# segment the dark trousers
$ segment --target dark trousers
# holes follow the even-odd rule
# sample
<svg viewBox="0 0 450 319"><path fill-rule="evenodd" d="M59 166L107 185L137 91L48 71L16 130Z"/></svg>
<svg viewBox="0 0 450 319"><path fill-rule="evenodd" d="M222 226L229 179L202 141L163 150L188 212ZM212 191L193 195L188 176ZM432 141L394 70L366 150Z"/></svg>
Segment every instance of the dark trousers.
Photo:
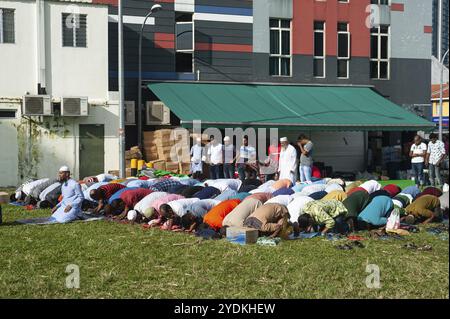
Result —
<svg viewBox="0 0 450 319"><path fill-rule="evenodd" d="M218 179L223 178L223 165L221 164L214 165L210 164L210 169L209 167L210 173L210 179Z"/></svg>
<svg viewBox="0 0 450 319"><path fill-rule="evenodd" d="M248 178L249 179L256 179L257 177L257 173L256 171L251 169L247 169L247 168L246 164L242 163L238 164L238 172L240 180L243 181Z"/></svg>
<svg viewBox="0 0 450 319"><path fill-rule="evenodd" d="M224 174L224 178L230 179L234 178L235 167L233 163L226 163L228 164L224 164L224 168L223 170Z"/></svg>
<svg viewBox="0 0 450 319"><path fill-rule="evenodd" d="M423 172L424 168L424 163L412 163L412 169L415 177L415 181L416 185L423 185L424 183L424 176Z"/></svg>
<svg viewBox="0 0 450 319"><path fill-rule="evenodd" d="M244 181L246 176L245 171L245 166L246 168L245 164L240 163L239 165L238 163L238 171L239 177L241 181Z"/></svg>

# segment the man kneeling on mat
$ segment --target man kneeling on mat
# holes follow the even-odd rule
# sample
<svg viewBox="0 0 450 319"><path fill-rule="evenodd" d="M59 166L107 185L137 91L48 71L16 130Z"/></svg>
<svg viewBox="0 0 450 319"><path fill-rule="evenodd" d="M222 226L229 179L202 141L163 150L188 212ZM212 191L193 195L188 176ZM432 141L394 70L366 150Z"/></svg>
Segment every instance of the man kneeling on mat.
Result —
<svg viewBox="0 0 450 319"><path fill-rule="evenodd" d="M316 201L308 202L303 209L303 214L298 217L298 227L300 232L309 232L314 228L321 231L322 235L330 231L337 233L347 233L349 230L349 226L346 222L347 209L345 207L339 200L318 200Z"/></svg>
<svg viewBox="0 0 450 319"><path fill-rule="evenodd" d="M275 203L270 203L261 206L254 211L244 222L244 226L252 228L259 230L262 235L272 237L270 238L279 237L287 237L287 232L289 216L289 212L286 206Z"/></svg>

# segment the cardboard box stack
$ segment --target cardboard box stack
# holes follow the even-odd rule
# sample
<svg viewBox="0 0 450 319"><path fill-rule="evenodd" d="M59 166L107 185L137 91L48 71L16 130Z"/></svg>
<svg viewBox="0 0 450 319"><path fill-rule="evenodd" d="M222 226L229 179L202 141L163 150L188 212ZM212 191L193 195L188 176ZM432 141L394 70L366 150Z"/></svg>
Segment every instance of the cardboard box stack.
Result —
<svg viewBox="0 0 450 319"><path fill-rule="evenodd" d="M165 169L174 173L181 173L185 174L189 173L190 154L189 143L183 143L174 139L173 131L169 129L163 129L150 132L143 132L144 144L144 152L147 161L157 161L159 162L158 169ZM162 168L160 161L164 161L166 168Z"/></svg>
<svg viewBox="0 0 450 319"><path fill-rule="evenodd" d="M126 177L131 177L131 160L134 159L140 160L143 159L143 155L138 146L134 146L125 152L126 172Z"/></svg>

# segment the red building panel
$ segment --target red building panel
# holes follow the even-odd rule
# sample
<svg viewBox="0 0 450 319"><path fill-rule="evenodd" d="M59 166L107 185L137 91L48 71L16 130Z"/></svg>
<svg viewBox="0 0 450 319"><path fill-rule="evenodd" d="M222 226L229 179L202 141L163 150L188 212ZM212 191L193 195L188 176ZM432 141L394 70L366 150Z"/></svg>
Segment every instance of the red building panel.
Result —
<svg viewBox="0 0 450 319"><path fill-rule="evenodd" d="M117 6L118 4L118 0L92 0L92 3L97 4L109 4L107 5Z"/></svg>
<svg viewBox="0 0 450 319"><path fill-rule="evenodd" d="M253 50L252 45L229 44L211 43L199 43L199 42L195 44L195 49L201 51L214 51L233 52L252 52Z"/></svg>
<svg viewBox="0 0 450 319"><path fill-rule="evenodd" d="M433 27L431 26L424 26L424 33L428 34L432 34L433 32Z"/></svg>
<svg viewBox="0 0 450 319"><path fill-rule="evenodd" d="M395 11L404 12L404 4L402 3L391 3L391 6L390 7L392 11Z"/></svg>
<svg viewBox="0 0 450 319"><path fill-rule="evenodd" d="M351 35L351 50L352 56L359 57L368 57L370 53L370 31L366 26L366 22L369 13L365 10L370 4L370 0L351 1L348 3L340 3L336 0L319 1L313 0L294 0L293 35L293 54L313 55L314 21L325 21L326 25L326 54L329 56L336 56L337 52L337 22L348 22Z"/></svg>
<svg viewBox="0 0 450 319"><path fill-rule="evenodd" d="M155 33L154 36L154 43L155 47L159 48L170 49L174 49L175 47L175 35L170 33Z"/></svg>

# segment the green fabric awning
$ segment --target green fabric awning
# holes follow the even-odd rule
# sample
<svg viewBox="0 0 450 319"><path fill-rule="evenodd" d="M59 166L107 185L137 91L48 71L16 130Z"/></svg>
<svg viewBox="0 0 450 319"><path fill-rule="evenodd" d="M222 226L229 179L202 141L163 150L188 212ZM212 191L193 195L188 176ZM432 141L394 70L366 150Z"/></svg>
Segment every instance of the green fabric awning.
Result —
<svg viewBox="0 0 450 319"><path fill-rule="evenodd" d="M202 120L202 126L229 127L276 127L284 129L294 129L344 131L376 131L380 130L403 131L429 130L434 128L435 124L413 114L384 98L368 87L307 86L234 84L184 83L171 83L166 82L148 84L149 89L162 101L180 118L182 127L192 127L193 121Z"/></svg>

